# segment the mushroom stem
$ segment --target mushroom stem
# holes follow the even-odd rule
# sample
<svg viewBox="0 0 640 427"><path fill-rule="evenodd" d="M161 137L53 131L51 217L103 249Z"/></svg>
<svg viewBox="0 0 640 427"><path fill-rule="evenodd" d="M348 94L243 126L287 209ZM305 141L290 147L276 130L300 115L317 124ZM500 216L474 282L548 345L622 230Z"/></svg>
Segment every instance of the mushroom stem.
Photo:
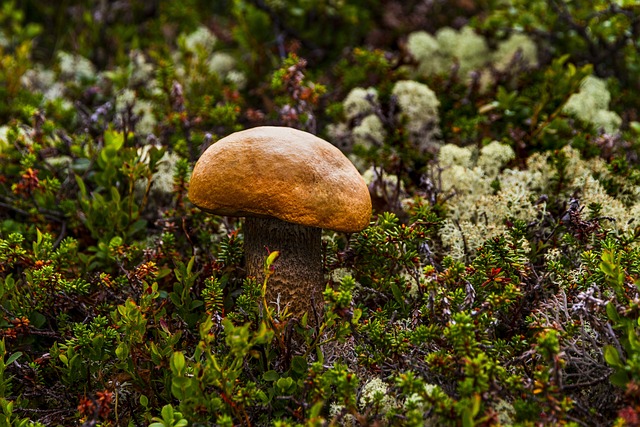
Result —
<svg viewBox="0 0 640 427"><path fill-rule="evenodd" d="M266 292L266 301L271 304L279 303L282 310L288 304L290 313L298 319L308 312L309 323L314 323L313 306L319 314L322 307L324 284L322 269L321 236L321 228L303 226L273 218L246 217L244 227L244 242L247 271L248 275L255 276L260 284L264 279L264 262L269 250L281 252L274 265L275 270L269 279Z"/></svg>

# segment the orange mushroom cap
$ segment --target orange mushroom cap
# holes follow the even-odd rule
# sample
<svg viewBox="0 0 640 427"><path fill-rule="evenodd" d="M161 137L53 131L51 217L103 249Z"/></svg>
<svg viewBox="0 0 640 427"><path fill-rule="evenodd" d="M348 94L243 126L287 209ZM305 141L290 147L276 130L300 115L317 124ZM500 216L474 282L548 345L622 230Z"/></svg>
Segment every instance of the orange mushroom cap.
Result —
<svg viewBox="0 0 640 427"><path fill-rule="evenodd" d="M275 217L281 220L306 226L345 232L362 231L369 223L372 208L368 188L359 172L340 150L328 142L309 133L292 128L264 126L237 132L221 139L209 147L195 164L190 183L189 198L197 206L210 213L231 216Z"/></svg>

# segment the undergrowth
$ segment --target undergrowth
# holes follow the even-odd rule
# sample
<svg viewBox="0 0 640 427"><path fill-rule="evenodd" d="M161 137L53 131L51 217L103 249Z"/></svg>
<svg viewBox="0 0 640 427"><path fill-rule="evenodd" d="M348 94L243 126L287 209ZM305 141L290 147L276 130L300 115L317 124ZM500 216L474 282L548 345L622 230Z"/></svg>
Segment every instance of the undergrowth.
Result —
<svg viewBox="0 0 640 427"><path fill-rule="evenodd" d="M72 1L55 8L37 0L3 2L0 15L0 426L390 425L427 426L640 425L640 128L637 96L640 11L633 1L587 1L379 2L228 1L215 4L199 1L137 3ZM342 149L368 182L374 208L370 225L359 234L323 233L324 307L318 318L291 318L265 301L269 273L279 268L276 251L265 259L265 283L245 275L242 220L205 214L187 200L190 172L202 152L224 135L258 125L291 126L320 135Z"/></svg>

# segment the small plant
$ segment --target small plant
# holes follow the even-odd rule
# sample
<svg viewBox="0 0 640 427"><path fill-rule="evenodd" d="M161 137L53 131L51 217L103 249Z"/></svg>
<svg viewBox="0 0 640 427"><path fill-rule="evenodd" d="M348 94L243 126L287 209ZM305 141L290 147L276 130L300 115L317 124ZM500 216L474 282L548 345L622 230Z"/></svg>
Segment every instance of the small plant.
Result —
<svg viewBox="0 0 640 427"><path fill-rule="evenodd" d="M299 128L313 133L317 132L317 120L315 111L318 106L320 98L327 90L323 85L308 81L304 73L308 61L298 57L295 53L290 53L283 61L282 67L275 71L271 80L271 89L276 95L275 101L278 108L278 121L286 126Z"/></svg>
<svg viewBox="0 0 640 427"><path fill-rule="evenodd" d="M181 413L175 411L171 405L166 405L162 408L161 417L156 417L152 418L153 423L150 424L149 427L183 427L188 425L188 420L184 419Z"/></svg>

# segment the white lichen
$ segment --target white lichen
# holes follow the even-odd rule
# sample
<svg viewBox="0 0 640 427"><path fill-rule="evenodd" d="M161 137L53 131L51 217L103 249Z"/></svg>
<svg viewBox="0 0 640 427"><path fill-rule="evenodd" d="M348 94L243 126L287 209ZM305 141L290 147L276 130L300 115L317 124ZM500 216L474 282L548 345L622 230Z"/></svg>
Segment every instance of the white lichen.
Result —
<svg viewBox="0 0 640 427"><path fill-rule="evenodd" d="M344 100L343 103L343 107L345 115L348 120L352 120L358 117L364 116L372 113L375 105L378 101L378 94L376 88L364 88L358 87L351 90Z"/></svg>
<svg viewBox="0 0 640 427"><path fill-rule="evenodd" d="M424 31L418 31L409 34L406 45L408 52L418 61L417 72L417 76L428 76L445 72L451 67L451 61L444 52L441 52L439 43L433 36Z"/></svg>
<svg viewBox="0 0 640 427"><path fill-rule="evenodd" d="M366 408L376 407L378 414L385 414L396 406L396 401L389 393L388 385L381 380L382 379L376 377L365 383L361 390L359 402L359 407L362 411Z"/></svg>
<svg viewBox="0 0 640 427"><path fill-rule="evenodd" d="M171 197L174 193L174 173L176 165L180 158L180 156L174 152L166 151L157 164L157 169L152 176L149 201ZM139 162L146 163L150 162L149 152L153 146L152 144L147 144L138 149ZM140 180L136 182L136 193L141 197L145 192L147 184L147 180Z"/></svg>
<svg viewBox="0 0 640 427"><path fill-rule="evenodd" d="M483 169L476 167L473 169L459 165L454 165L444 168L440 176L442 186L442 191L447 193L453 190L460 196L471 194L478 195L486 194L490 189L491 182L487 179Z"/></svg>
<svg viewBox="0 0 640 427"><path fill-rule="evenodd" d="M590 175L586 175L574 181L574 187L580 189L580 203L584 206L591 204L597 204L601 206L600 215L613 218L619 226L625 228L624 226L632 217L629 210L625 207L623 203L608 194L600 182Z"/></svg>
<svg viewBox="0 0 640 427"><path fill-rule="evenodd" d="M440 149L438 153L438 160L440 167L447 168L455 165L467 168L471 167L472 163L472 151L466 147L461 147L454 144L445 144Z"/></svg>
<svg viewBox="0 0 640 427"><path fill-rule="evenodd" d="M399 179L397 175L386 173L381 168L369 167L362 175L362 176L372 195L382 199L387 199L391 195L399 191L402 194L404 194L404 185Z"/></svg>
<svg viewBox="0 0 640 427"><path fill-rule="evenodd" d="M21 78L21 83L24 88L35 92L35 91L43 93L47 90L47 88L55 84L56 80L55 71L44 68L39 64L34 67L26 71Z"/></svg>
<svg viewBox="0 0 640 427"><path fill-rule="evenodd" d="M9 147L9 145L13 143L14 139L9 136L13 136L17 140L22 142L20 143L29 146L33 144L33 140L31 134L23 127L19 127L15 128L5 125L0 126L0 152Z"/></svg>
<svg viewBox="0 0 640 427"><path fill-rule="evenodd" d="M24 88L34 92L42 93L44 100L51 102L56 101L60 103L60 107L66 110L71 110L73 106L72 102L65 97L65 93L66 89L64 83L60 81L56 81L56 76L53 70L44 69L41 65L36 65L34 68L27 70L21 79L21 83Z"/></svg>
<svg viewBox="0 0 640 427"><path fill-rule="evenodd" d="M230 82L234 84L239 89L244 89L247 84L247 76L242 72L238 70L230 70L226 75L226 79Z"/></svg>
<svg viewBox="0 0 640 427"><path fill-rule="evenodd" d="M223 79L227 77L231 72L235 70L236 65L236 61L230 54L222 52L214 52L211 56L208 62L208 67L210 71L216 74Z"/></svg>
<svg viewBox="0 0 640 427"><path fill-rule="evenodd" d="M174 152L165 152L158 165L158 170L153 174L152 187L153 191L159 193L166 195L174 194L174 173L177 162L180 160L180 156Z"/></svg>
<svg viewBox="0 0 640 427"><path fill-rule="evenodd" d="M409 121L408 126L410 131L415 132L421 132L425 124L438 123L439 121L438 110L440 103L434 91L430 89L427 85L411 80L397 81L392 90L392 94L396 97L401 110L402 114L406 115Z"/></svg>
<svg viewBox="0 0 640 427"><path fill-rule="evenodd" d="M505 426L513 425L513 419L516 415L516 411L512 404L505 400L501 399L494 405L494 410L497 416L498 425Z"/></svg>
<svg viewBox="0 0 640 427"><path fill-rule="evenodd" d="M439 124L440 120L439 115L439 109L440 103L434 91L430 89L427 85L411 80L397 81L392 90L392 95L396 97L400 110L400 116L406 119L406 127L409 134L410 141L421 151L431 150L440 146L439 134L440 134Z"/></svg>
<svg viewBox="0 0 640 427"><path fill-rule="evenodd" d="M144 85L150 88L156 84L155 75L155 68L153 64L149 62L143 52L139 50L132 50L129 55L129 65L130 71L128 84L134 87L138 85Z"/></svg>
<svg viewBox="0 0 640 427"><path fill-rule="evenodd" d="M74 80L92 80L96 78L96 69L92 62L88 59L79 55L69 53L64 51L59 51L57 57L60 70L60 75L63 79Z"/></svg>
<svg viewBox="0 0 640 427"><path fill-rule="evenodd" d="M478 34L471 28L466 26L457 31L448 27L441 28L436 34L436 38L442 50L448 54L452 61L457 63L459 67L459 73L464 79L468 77L468 72L482 68L487 62L490 56L488 47L484 37Z"/></svg>
<svg viewBox="0 0 640 427"><path fill-rule="evenodd" d="M196 30L189 34L182 34L179 38L186 51L196 55L202 53L205 55L209 55L213 51L218 39L206 26L199 26Z"/></svg>
<svg viewBox="0 0 640 427"><path fill-rule="evenodd" d="M461 77L468 82L470 71L482 68L487 63L490 56L486 40L469 27L464 27L458 30L448 27L443 27L433 36L423 31L411 33L407 39L407 51L418 61L417 76L424 76L451 72L456 66Z"/></svg>
<svg viewBox="0 0 640 427"><path fill-rule="evenodd" d="M338 419L338 425L342 427L352 427L356 425L356 420L353 415L348 413L342 414L345 409L344 405L341 405L334 402L329 405L329 416L335 419Z"/></svg>
<svg viewBox="0 0 640 427"><path fill-rule="evenodd" d="M556 262L564 258L564 255L559 248L555 247L549 249L544 255L545 262L547 263Z"/></svg>
<svg viewBox="0 0 640 427"><path fill-rule="evenodd" d="M546 203L541 196L558 190L555 186L557 170L553 165L552 156L563 156L565 165L563 172L563 186L558 197L567 201L577 196L581 206L586 207L594 203L601 207L600 215L614 220L600 219L604 227L621 232L633 230L640 215L640 190L634 184L618 178L609 169L602 158L582 159L579 152L568 145L557 152L538 153L529 157L526 169L498 169L512 157L512 153L493 143L486 147L491 147L480 154L476 163L466 148L443 146L438 156L442 170L440 181L444 192L456 191L446 202L446 217L439 231L441 240L454 260L473 256L477 248L488 239L506 232L505 219L530 222L543 217L546 211ZM619 194L610 194L603 185L604 181L615 184ZM527 248L527 242L519 242L518 246ZM588 210L585 210L583 219L587 219Z"/></svg>
<svg viewBox="0 0 640 427"><path fill-rule="evenodd" d="M138 99L135 91L129 89L125 89L116 96L115 105L116 112L120 118L129 111L134 114L136 120L135 131L141 134L148 134L152 133L156 124L156 119L153 110L153 104L149 101Z"/></svg>
<svg viewBox="0 0 640 427"><path fill-rule="evenodd" d="M329 278L332 282L336 283L340 283L345 277L352 277L354 272L353 269L347 268L338 268L331 270L329 274Z"/></svg>
<svg viewBox="0 0 640 427"><path fill-rule="evenodd" d="M497 141L494 141L489 144L481 148L479 157L477 162L477 166L481 167L488 176L492 177L496 176L505 165L516 157L513 149L509 145L501 143Z"/></svg>
<svg viewBox="0 0 640 427"><path fill-rule="evenodd" d="M506 229L502 224L487 223L480 226L476 223L469 221L454 221L450 219L443 220L442 226L439 232L442 242L448 249L448 255L457 260L464 260L466 256L472 256L479 247L487 240L503 233Z"/></svg>
<svg viewBox="0 0 640 427"><path fill-rule="evenodd" d="M622 120L618 114L609 110L609 104L611 96L607 88L605 81L594 76L589 76L584 79L581 85L579 92L572 95L565 105L563 111L576 117L581 120L592 124L598 128L603 130L607 133L614 133L618 131L621 124Z"/></svg>
<svg viewBox="0 0 640 427"><path fill-rule="evenodd" d="M358 125L354 127L352 131L353 143L368 149L375 146L379 147L382 146L386 137L386 132L382 122L375 114L370 114L363 119Z"/></svg>
<svg viewBox="0 0 640 427"><path fill-rule="evenodd" d="M495 69L502 72L508 71L508 67L511 65L516 54L519 54L519 64L526 67L534 67L538 65L538 50L536 44L531 38L524 34L513 34L507 39L499 44L497 49L492 56L492 62Z"/></svg>

